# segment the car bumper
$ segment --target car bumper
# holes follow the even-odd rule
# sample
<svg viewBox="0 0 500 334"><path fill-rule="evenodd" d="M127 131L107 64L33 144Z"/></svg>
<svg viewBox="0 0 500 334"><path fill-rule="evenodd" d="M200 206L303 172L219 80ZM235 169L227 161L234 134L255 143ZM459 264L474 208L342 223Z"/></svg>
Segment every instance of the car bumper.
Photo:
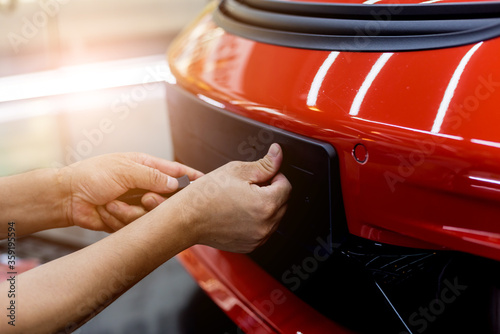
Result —
<svg viewBox="0 0 500 334"><path fill-rule="evenodd" d="M353 333L323 316L297 297L245 255L221 251L208 247L199 245L190 248L178 255L179 260L196 280L200 286L211 298L245 333Z"/></svg>

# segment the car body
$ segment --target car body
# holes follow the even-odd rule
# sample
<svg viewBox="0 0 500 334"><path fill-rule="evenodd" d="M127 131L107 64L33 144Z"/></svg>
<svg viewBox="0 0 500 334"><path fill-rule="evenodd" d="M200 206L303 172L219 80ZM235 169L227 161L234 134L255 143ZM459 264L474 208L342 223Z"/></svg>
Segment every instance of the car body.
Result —
<svg viewBox="0 0 500 334"><path fill-rule="evenodd" d="M167 95L176 159L207 172L231 160L254 160L262 156L271 142L281 143L285 157L282 170L293 186L289 209L278 230L266 244L248 256L196 246L180 254L180 259L214 301L246 332L321 333L329 332L426 333L459 330L499 332L498 267L500 252L500 103L500 2L438 2L416 3L340 1L289 1L227 0L209 5L204 13L176 39L167 56L171 74Z"/></svg>

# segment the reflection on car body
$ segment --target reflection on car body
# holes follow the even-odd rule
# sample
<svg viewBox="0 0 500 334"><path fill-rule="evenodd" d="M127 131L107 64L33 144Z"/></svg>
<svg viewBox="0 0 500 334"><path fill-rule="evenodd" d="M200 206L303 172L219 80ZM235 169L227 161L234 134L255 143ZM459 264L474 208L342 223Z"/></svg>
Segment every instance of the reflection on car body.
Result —
<svg viewBox="0 0 500 334"><path fill-rule="evenodd" d="M437 333L457 331L498 333L498 269L500 237L500 167L499 103L500 69L497 56L500 48L500 3L455 2L451 3L401 4L382 1L370 6L356 1L281 1L227 0L209 6L196 23L179 36L167 55L174 80L167 89L176 159L207 172L232 159L247 160L263 155L271 140L281 143L285 156L283 171L294 187L289 209L278 230L266 244L248 256L224 253L199 246L180 255L186 267L224 311L246 332L334 332Z"/></svg>

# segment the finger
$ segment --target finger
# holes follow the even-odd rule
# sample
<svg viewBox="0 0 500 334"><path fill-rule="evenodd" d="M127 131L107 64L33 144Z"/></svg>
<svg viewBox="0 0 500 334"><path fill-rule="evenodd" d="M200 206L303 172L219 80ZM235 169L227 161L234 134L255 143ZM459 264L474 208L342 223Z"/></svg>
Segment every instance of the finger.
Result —
<svg viewBox="0 0 500 334"><path fill-rule="evenodd" d="M120 221L108 212L104 206L97 206L97 210L100 216L102 221L105 225L104 231L111 233L117 231L126 225L126 224Z"/></svg>
<svg viewBox="0 0 500 334"><path fill-rule="evenodd" d="M167 164L168 172L167 170L159 169L162 171L171 175L175 177L180 177L184 175L188 176L190 180L194 180L199 178L203 176L205 174L200 171L185 165L178 162L170 162Z"/></svg>
<svg viewBox="0 0 500 334"><path fill-rule="evenodd" d="M287 205L285 203L284 205L280 207L275 215L276 219L266 237L262 239L259 243L257 247L259 247L266 243L271 236L275 233L278 228L280 224L281 219L284 215L287 209Z"/></svg>
<svg viewBox="0 0 500 334"><path fill-rule="evenodd" d="M273 143L270 147L267 154L261 159L257 161L249 163L246 167L243 176L247 178L252 183L260 183L265 182L272 178L278 171L281 165L283 159L283 155L282 150L279 144Z"/></svg>
<svg viewBox="0 0 500 334"><path fill-rule="evenodd" d="M291 184L283 173L277 173L273 178L271 181L269 186L266 187L272 186L274 185L275 186L289 188L288 190L291 190Z"/></svg>
<svg viewBox="0 0 500 334"><path fill-rule="evenodd" d="M115 200L115 201L110 202L105 205L106 210L115 218L119 221L127 224L133 221L147 213L147 212L142 206L129 205L123 202Z"/></svg>
<svg viewBox="0 0 500 334"><path fill-rule="evenodd" d="M288 200L291 194L292 188L291 184L288 180L282 173L277 173L279 174L275 175L270 184L266 186L259 187L259 191L261 191L271 200L277 201L277 207L283 206Z"/></svg>
<svg viewBox="0 0 500 334"><path fill-rule="evenodd" d="M142 197L141 202L142 204L147 211L151 211L166 200L166 198L158 194L154 193L147 193Z"/></svg>
<svg viewBox="0 0 500 334"><path fill-rule="evenodd" d="M203 173L195 169L185 165L178 162L174 162L145 154L139 153L135 160L137 162L141 164L152 168L157 169L163 173L170 175L174 177L179 177L187 174L190 180L194 180L204 175Z"/></svg>
<svg viewBox="0 0 500 334"><path fill-rule="evenodd" d="M146 189L150 190L154 192L163 193L169 193L177 190L178 186L178 182L175 178L160 171L160 170L143 165L139 164L136 164L132 166L133 170L129 171L129 181L127 185L130 188L135 188Z"/></svg>

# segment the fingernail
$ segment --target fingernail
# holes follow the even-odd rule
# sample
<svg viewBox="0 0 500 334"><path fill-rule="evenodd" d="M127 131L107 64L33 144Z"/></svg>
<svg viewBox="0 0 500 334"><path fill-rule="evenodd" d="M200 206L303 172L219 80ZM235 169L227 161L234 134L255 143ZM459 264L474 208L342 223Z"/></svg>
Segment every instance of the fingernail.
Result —
<svg viewBox="0 0 500 334"><path fill-rule="evenodd" d="M169 176L167 178L167 185L166 183L167 190L177 189L178 185L179 184L175 184L178 183L176 179Z"/></svg>
<svg viewBox="0 0 500 334"><path fill-rule="evenodd" d="M279 148L278 144L274 143L270 146L268 154L273 157L276 157L279 153Z"/></svg>

